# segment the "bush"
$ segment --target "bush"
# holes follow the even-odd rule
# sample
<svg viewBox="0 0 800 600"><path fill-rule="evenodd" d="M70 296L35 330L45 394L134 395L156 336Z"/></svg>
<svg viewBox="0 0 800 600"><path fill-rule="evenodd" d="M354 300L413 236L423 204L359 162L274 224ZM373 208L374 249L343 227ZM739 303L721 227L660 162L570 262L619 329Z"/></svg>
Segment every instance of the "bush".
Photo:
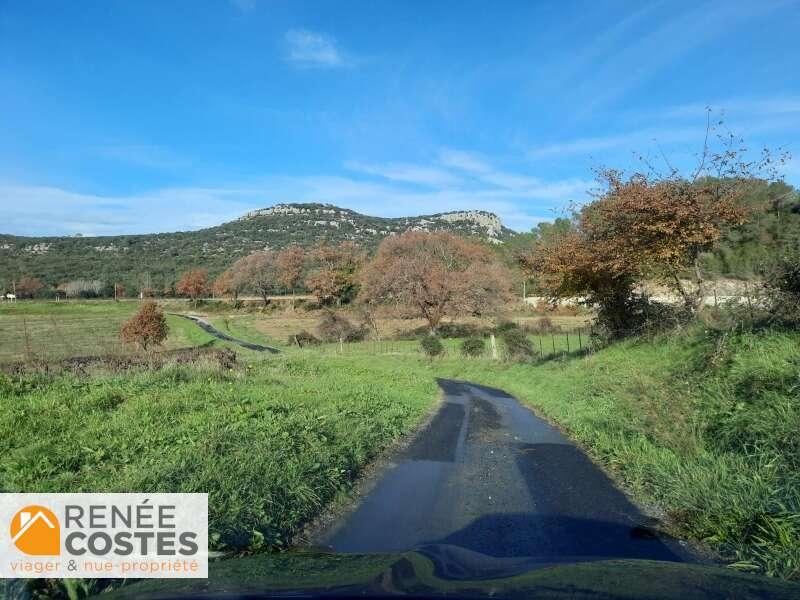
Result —
<svg viewBox="0 0 800 600"><path fill-rule="evenodd" d="M768 268L764 283L767 299L766 305L773 319L782 324L791 326L800 323L800 251L787 251L778 256Z"/></svg>
<svg viewBox="0 0 800 600"><path fill-rule="evenodd" d="M288 337L287 342L292 345L297 345L301 347L321 344L321 341L316 336L306 330L301 330L301 331Z"/></svg>
<svg viewBox="0 0 800 600"><path fill-rule="evenodd" d="M486 329L473 324L465 323L445 323L440 325L436 331L436 335L441 339L464 338L477 336L486 331ZM413 329L398 331L393 337L393 339L402 340L416 340L430 333L430 328L427 324Z"/></svg>
<svg viewBox="0 0 800 600"><path fill-rule="evenodd" d="M484 354L486 345L485 339L481 337L469 337L463 341L461 348L461 352L464 356L471 357L479 357Z"/></svg>
<svg viewBox="0 0 800 600"><path fill-rule="evenodd" d="M367 334L367 329L364 327L358 327L343 315L332 311L327 311L322 317L317 325L317 332L318 336L322 341L329 342L353 342L363 340Z"/></svg>
<svg viewBox="0 0 800 600"><path fill-rule="evenodd" d="M444 350L443 344L437 336L432 335L428 335L420 339L420 345L422 350L429 358L433 358L442 354Z"/></svg>
<svg viewBox="0 0 800 600"><path fill-rule="evenodd" d="M520 330L521 332L521 327L516 322L505 320L499 322L495 329L497 334L501 336L506 332L513 330Z"/></svg>
<svg viewBox="0 0 800 600"><path fill-rule="evenodd" d="M543 317L538 319L531 329L533 332L540 333L553 333L561 330L560 326L554 324L549 317Z"/></svg>
<svg viewBox="0 0 800 600"><path fill-rule="evenodd" d="M136 343L142 350L146 350L148 346L152 344L159 345L165 340L168 334L168 326L163 312L154 301L145 301L135 315L123 325L120 331L120 339L126 343Z"/></svg>
<svg viewBox="0 0 800 600"><path fill-rule="evenodd" d="M517 326L506 328L500 331L500 337L505 349L506 359L517 362L527 362L531 360L535 357L535 351L531 342L524 331Z"/></svg>

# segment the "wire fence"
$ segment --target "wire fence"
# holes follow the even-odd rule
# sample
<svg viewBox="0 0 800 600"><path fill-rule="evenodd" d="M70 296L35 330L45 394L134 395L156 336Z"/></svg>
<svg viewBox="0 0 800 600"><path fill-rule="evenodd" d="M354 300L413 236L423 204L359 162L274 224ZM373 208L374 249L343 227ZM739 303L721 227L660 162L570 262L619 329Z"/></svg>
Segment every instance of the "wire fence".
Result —
<svg viewBox="0 0 800 600"><path fill-rule="evenodd" d="M560 357L582 355L597 349L597 341L595 337L593 327L590 325L566 331L558 331L527 333L527 337L531 344L534 359L547 360ZM419 340L369 340L323 344L319 349L324 355L423 355ZM484 336L485 348L482 354L472 357L477 358L505 360L508 354L501 335L496 335L492 343L492 336ZM463 339L459 338L442 338L443 351L441 356L448 357L466 356L462 349Z"/></svg>

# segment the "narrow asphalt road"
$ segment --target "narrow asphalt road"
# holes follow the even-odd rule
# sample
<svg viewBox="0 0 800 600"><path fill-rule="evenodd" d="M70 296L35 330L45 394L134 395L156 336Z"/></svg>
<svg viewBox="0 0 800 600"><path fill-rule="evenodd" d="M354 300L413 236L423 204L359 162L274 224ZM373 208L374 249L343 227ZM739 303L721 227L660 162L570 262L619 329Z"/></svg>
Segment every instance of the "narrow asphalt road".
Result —
<svg viewBox="0 0 800 600"><path fill-rule="evenodd" d="M439 380L445 398L435 416L406 449L375 476L371 486L351 513L311 534L311 544L347 553L408 551L433 544L447 544L494 557L534 557L541 561L557 562L611 558L632 558L677 561L693 560L690 554L675 541L660 539L646 526L648 520L586 455L555 428L533 414L512 397L502 391L462 382Z"/></svg>
<svg viewBox="0 0 800 600"><path fill-rule="evenodd" d="M202 329L211 335L219 339L233 343L248 349L261 352L280 353L279 349L274 347L257 344L238 339L228 335L219 330L204 319L195 315L186 315L175 313L170 313L190 320L194 322Z"/></svg>

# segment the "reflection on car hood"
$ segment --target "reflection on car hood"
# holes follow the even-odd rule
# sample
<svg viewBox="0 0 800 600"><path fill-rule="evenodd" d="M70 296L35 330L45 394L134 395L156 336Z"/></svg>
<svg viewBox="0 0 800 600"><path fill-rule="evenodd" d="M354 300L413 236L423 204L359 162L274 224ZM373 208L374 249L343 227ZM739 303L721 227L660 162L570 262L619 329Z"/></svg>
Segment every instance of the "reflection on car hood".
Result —
<svg viewBox="0 0 800 600"><path fill-rule="evenodd" d="M237 598L358 597L365 598L408 597L423 598L447 596L453 598L690 598L800 598L800 585L713 566L671 562L572 557L554 563L552 559L490 557L454 546L435 545L400 554L339 554L305 551L253 556L212 562L208 580L148 580L128 585L103 598Z"/></svg>

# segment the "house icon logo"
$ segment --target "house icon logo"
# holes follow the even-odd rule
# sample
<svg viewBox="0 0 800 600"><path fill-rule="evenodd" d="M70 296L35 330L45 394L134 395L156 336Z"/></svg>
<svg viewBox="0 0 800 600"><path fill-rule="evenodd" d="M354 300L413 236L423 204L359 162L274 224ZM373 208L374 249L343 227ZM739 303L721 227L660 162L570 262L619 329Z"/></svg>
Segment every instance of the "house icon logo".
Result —
<svg viewBox="0 0 800 600"><path fill-rule="evenodd" d="M60 524L54 513L46 507L35 505L30 505L21 509L12 517L10 529L11 540L18 549L27 555L40 556L54 556L60 554Z"/></svg>

